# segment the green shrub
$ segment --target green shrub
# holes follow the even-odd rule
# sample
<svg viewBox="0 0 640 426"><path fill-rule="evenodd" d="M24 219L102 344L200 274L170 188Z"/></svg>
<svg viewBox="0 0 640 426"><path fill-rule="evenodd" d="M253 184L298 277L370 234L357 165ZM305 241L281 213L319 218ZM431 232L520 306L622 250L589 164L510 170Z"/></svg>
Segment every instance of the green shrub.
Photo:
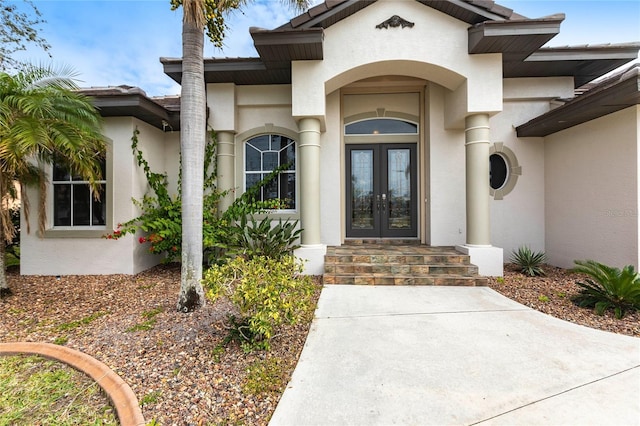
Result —
<svg viewBox="0 0 640 426"><path fill-rule="evenodd" d="M291 324L303 318L310 310L313 291L312 277L300 275L303 266L292 256L284 256L280 258L272 258L258 256L253 258L237 257L221 265L215 265L206 271L203 283L208 298L213 302L222 297L226 298L233 304L237 315L230 316L232 333L243 342L246 348L259 347L269 350L270 342L279 327L286 323Z"/></svg>
<svg viewBox="0 0 640 426"><path fill-rule="evenodd" d="M622 270L591 260L580 261L575 260L576 267L572 271L587 275L586 280L575 282L581 289L580 294L571 298L582 307L594 307L595 313L602 316L608 308L613 308L616 318L621 319L627 309L640 309L640 275L634 269L632 265L625 266Z"/></svg>
<svg viewBox="0 0 640 426"><path fill-rule="evenodd" d="M248 218L246 216L241 218L238 224L230 227L230 231L231 235L229 243L231 252L236 255L241 255L251 258L262 256L273 258L279 258L292 255L293 250L300 247L297 242L302 229L296 229L298 222L297 220L293 221L279 219L276 225L273 225L274 220L268 216L258 222L253 215Z"/></svg>
<svg viewBox="0 0 640 426"><path fill-rule="evenodd" d="M249 395L274 394L280 394L286 385L288 367L283 359L276 357L254 361L247 369L247 376L243 383L242 388L244 394Z"/></svg>
<svg viewBox="0 0 640 426"><path fill-rule="evenodd" d="M182 219L181 178L178 179L178 194L171 196L168 189L168 178L166 174L153 172L138 145L139 130L136 128L131 139L132 143L131 148L138 165L143 171L147 180L150 190L141 200L131 200L143 214L126 222L118 224L114 231L103 236L104 238L116 240L128 235L134 235L141 231L146 235L138 238L139 244L148 244L149 253L162 254L165 262L179 261L181 256L182 228ZM231 206L220 216L218 209L218 203L229 191L219 191L216 184L216 172L217 168L216 157L217 142L214 132L210 132L204 155L203 220L203 246L206 258L211 263L216 263L227 256L228 248L232 246L233 233L230 228L247 215L267 212L272 209L282 208L287 202L280 199L258 200L261 188L273 181L287 165L275 169L262 180L235 199Z"/></svg>
<svg viewBox="0 0 640 426"><path fill-rule="evenodd" d="M536 276L540 276L545 274L542 266L547 260L545 252L533 252L528 246L522 246L518 248L518 250L513 252L510 261L518 266L523 274L533 277Z"/></svg>

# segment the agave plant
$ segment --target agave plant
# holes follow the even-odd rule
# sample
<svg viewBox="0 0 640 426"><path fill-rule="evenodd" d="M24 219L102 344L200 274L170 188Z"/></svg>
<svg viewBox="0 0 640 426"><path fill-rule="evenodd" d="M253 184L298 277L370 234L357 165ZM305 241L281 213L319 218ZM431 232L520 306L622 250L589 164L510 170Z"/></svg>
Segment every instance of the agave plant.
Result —
<svg viewBox="0 0 640 426"><path fill-rule="evenodd" d="M545 252L534 252L527 246L521 246L518 250L513 252L511 258L511 262L517 265L520 269L522 273L531 277L545 275L542 265L546 262L547 258Z"/></svg>
<svg viewBox="0 0 640 426"><path fill-rule="evenodd" d="M640 309L640 275L634 269L632 265L625 266L622 270L591 260L580 261L576 260L574 272L585 274L588 278L583 281L577 281L576 284L581 287L580 293L572 299L582 307L594 307L595 313L602 316L608 308L614 308L615 317L619 319L623 317L627 309Z"/></svg>

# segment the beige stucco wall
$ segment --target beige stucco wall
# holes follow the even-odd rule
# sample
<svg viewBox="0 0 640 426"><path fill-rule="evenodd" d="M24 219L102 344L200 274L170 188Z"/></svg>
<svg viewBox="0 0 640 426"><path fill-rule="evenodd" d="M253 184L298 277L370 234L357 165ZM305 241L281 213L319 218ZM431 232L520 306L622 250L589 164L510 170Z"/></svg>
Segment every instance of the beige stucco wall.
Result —
<svg viewBox="0 0 640 426"><path fill-rule="evenodd" d="M21 233L21 273L27 275L111 274L115 273L134 274L159 262L159 257L148 254L146 245L139 245L136 237L128 236L116 241L104 239L99 236L112 231L111 229L98 230L92 237L75 238L73 231L61 231L57 233L45 233L45 238L40 238L37 232L38 200L38 190L29 189L29 196L32 201L30 222L32 233ZM138 168L131 151L131 138L136 125L140 131L139 144L153 168L164 166L164 133L136 119L128 118L106 118L104 126L106 136L111 140L110 153L113 162L108 167L108 181L111 185L112 195L112 207L108 209L112 216L106 221L114 226L135 217L139 213L131 201L132 196L140 199L146 190L146 179ZM49 222L48 229L52 229L52 214L48 213ZM26 222L23 214L22 228L26 230Z"/></svg>
<svg viewBox="0 0 640 426"><path fill-rule="evenodd" d="M521 170L521 174L517 176L515 187L502 198L492 199L490 206L491 214L491 234L492 244L503 248L506 262L517 247L525 245L536 251L545 250L544 147L543 138L517 138L515 127L550 110L554 99L559 98L567 98L573 96L573 79L569 77L550 77L548 78L517 78L504 80L504 104L502 112L492 117L490 121L492 144L501 144L512 152Z"/></svg>
<svg viewBox="0 0 640 426"><path fill-rule="evenodd" d="M630 264L638 266L638 157L640 106L635 106L549 136L545 140L545 190L546 250L551 264L563 267L572 267L575 259L591 259L618 267Z"/></svg>
<svg viewBox="0 0 640 426"><path fill-rule="evenodd" d="M321 175L320 184L320 203L322 207L320 221L320 234L322 243L329 245L340 245L344 227L344 183L342 179L344 167L344 151L341 136L342 132L340 110L340 93L337 91L330 94L326 99L327 111L327 122L334 124L327 127L326 132L322 133L320 143L320 171Z"/></svg>
<svg viewBox="0 0 640 426"><path fill-rule="evenodd" d="M502 63L500 54L472 55L467 54L468 24L458 20L417 2L382 0L333 25L325 30L324 61L293 61L292 66L293 113L295 117L310 116L324 118L326 107L325 95L358 80L381 75L405 75L435 82L451 90L447 95L448 122L447 127L461 126L466 112L495 112L501 110L502 92ZM393 15L398 15L416 24L411 28L379 29L375 27Z"/></svg>
<svg viewBox="0 0 640 426"><path fill-rule="evenodd" d="M423 177L429 188L429 194L426 205L429 210L428 217L429 222L428 227L427 243L435 246L463 244L466 238L465 193L465 138L463 130L445 130L445 114L444 103L447 89L435 83L430 83L425 96L428 114L427 118L426 141L429 152L429 165L430 175Z"/></svg>

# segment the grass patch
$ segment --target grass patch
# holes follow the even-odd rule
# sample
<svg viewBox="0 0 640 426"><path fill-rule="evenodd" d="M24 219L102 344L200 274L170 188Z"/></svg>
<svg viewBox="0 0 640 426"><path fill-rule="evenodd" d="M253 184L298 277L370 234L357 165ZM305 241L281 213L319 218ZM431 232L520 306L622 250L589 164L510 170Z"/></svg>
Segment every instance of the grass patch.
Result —
<svg viewBox="0 0 640 426"><path fill-rule="evenodd" d="M146 311L141 314L145 321L144 321L126 329L126 332L146 331L153 329L157 321L155 317L159 314L163 312L163 308L159 307Z"/></svg>
<svg viewBox="0 0 640 426"><path fill-rule="evenodd" d="M54 339L53 343L57 345L65 345L68 341L68 337L66 336L59 336Z"/></svg>
<svg viewBox="0 0 640 426"><path fill-rule="evenodd" d="M66 331L73 330L79 327L90 324L90 323L99 318L108 314L108 312L103 312L99 311L92 314L79 320L72 321L65 323L59 324L56 328L57 331Z"/></svg>
<svg viewBox="0 0 640 426"><path fill-rule="evenodd" d="M141 407L145 405L156 403L159 399L162 393L161 391L153 391L146 394L140 399L139 403Z"/></svg>
<svg viewBox="0 0 640 426"><path fill-rule="evenodd" d="M0 356L0 425L118 425L114 409L109 405L108 400L101 392L101 388L87 376L61 363L44 359L36 356Z"/></svg>

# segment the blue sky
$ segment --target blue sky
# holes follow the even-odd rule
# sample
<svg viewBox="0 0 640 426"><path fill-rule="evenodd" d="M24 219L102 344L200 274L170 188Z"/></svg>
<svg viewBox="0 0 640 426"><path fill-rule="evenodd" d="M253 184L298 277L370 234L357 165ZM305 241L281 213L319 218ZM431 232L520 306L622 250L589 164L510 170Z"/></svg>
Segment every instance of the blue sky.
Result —
<svg viewBox="0 0 640 426"><path fill-rule="evenodd" d="M84 87L117 85L124 84L141 87L150 96L179 94L179 86L163 73L159 57L181 57L181 10L171 12L168 0L105 0L101 1L83 0L34 0L35 4L47 22L41 26L41 34L50 44L54 65L69 65L79 73L80 85ZM567 14L560 33L547 45L554 46L613 43L640 41L640 0L567 0L561 1L539 0L497 0L498 3L530 18L538 18L561 12ZM231 27L221 51L208 42L205 47L205 57L257 57L247 28L254 26L271 29L284 23L297 14L277 0L259 0L248 4L243 13L235 12L228 20ZM41 50L34 47L20 56L38 64L51 62ZM22 10L29 10L21 5Z"/></svg>

